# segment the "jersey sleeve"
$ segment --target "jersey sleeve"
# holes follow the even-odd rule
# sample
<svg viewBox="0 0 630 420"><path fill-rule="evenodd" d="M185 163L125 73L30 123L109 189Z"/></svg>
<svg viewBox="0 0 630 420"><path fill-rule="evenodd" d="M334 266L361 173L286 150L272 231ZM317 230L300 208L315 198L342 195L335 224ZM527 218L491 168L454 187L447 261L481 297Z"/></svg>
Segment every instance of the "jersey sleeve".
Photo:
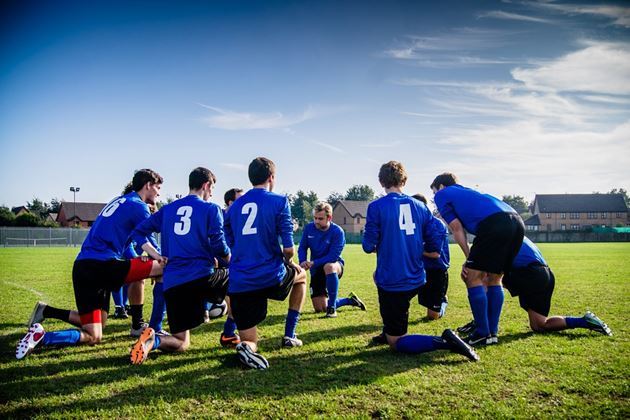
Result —
<svg viewBox="0 0 630 420"><path fill-rule="evenodd" d="M212 206L209 215L210 219L209 224L208 236L213 254L220 257L225 257L230 254L230 250L225 240L223 215L221 209L217 206Z"/></svg>
<svg viewBox="0 0 630 420"><path fill-rule="evenodd" d="M225 237L228 247L232 248L234 245L234 236L231 222L231 218L232 210L234 206L232 206L228 211L225 216L224 223L224 227Z"/></svg>
<svg viewBox="0 0 630 420"><path fill-rule="evenodd" d="M135 242L138 247L142 247L145 243L150 242L152 234L155 233L159 233L161 230L163 214L162 210L160 210L147 218L138 225L136 227L132 232L130 236L131 241ZM156 245L152 243L152 245Z"/></svg>
<svg viewBox="0 0 630 420"><path fill-rule="evenodd" d="M363 250L367 253L371 253L375 251L380 238L380 226L379 211L377 206L377 202L373 202L368 205L366 223L362 243Z"/></svg>
<svg viewBox="0 0 630 420"><path fill-rule="evenodd" d="M137 258L138 254L135 249L135 242L131 241L125 249L123 253L123 257L126 259L130 259Z"/></svg>
<svg viewBox="0 0 630 420"><path fill-rule="evenodd" d="M277 220L277 225L279 230L279 234L284 248L291 248L294 246L293 239L293 222L291 216L289 204L288 199L284 196L283 209L278 213Z"/></svg>
<svg viewBox="0 0 630 420"><path fill-rule="evenodd" d="M302 237L299 244L298 253L298 259L299 263L301 263L307 260L307 252L309 247L308 234L308 228L309 224L304 228L303 232Z"/></svg>
<svg viewBox="0 0 630 420"><path fill-rule="evenodd" d="M447 224L450 224L457 216L451 203L448 197L448 193L445 189L438 191L435 195L434 200L440 214Z"/></svg>
<svg viewBox="0 0 630 420"><path fill-rule="evenodd" d="M438 226L439 220L434 220L435 218L426 207L423 206L423 218L424 216L423 230L424 252L442 252L441 248L444 237L444 232L440 224Z"/></svg>
<svg viewBox="0 0 630 420"><path fill-rule="evenodd" d="M331 242L328 253L322 257L314 260L313 263L314 267L321 266L328 263L332 263L341 260L341 254L345 245L345 236L343 233L343 231L335 229L335 231L331 238Z"/></svg>

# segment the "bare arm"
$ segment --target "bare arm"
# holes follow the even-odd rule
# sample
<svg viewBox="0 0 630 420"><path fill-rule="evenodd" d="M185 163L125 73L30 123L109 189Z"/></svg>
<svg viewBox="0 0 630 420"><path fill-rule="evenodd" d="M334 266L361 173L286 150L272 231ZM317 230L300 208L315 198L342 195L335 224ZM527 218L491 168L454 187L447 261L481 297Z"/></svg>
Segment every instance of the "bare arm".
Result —
<svg viewBox="0 0 630 420"><path fill-rule="evenodd" d="M167 258L162 256L150 242L147 242L143 244L141 248L153 259L157 261L160 265L164 266L167 262Z"/></svg>
<svg viewBox="0 0 630 420"><path fill-rule="evenodd" d="M453 234L454 239L459 246L462 250L466 258L468 258L470 250L467 240L466 232L463 226L459 220L456 218L449 223L449 227L450 227Z"/></svg>
<svg viewBox="0 0 630 420"><path fill-rule="evenodd" d="M429 258L436 259L440 258L440 253L436 252L423 252L423 256Z"/></svg>
<svg viewBox="0 0 630 420"><path fill-rule="evenodd" d="M295 255L294 247L290 247L292 248L283 248L283 253L285 262L296 269L298 273L302 273L302 267L301 267L293 261L294 253Z"/></svg>

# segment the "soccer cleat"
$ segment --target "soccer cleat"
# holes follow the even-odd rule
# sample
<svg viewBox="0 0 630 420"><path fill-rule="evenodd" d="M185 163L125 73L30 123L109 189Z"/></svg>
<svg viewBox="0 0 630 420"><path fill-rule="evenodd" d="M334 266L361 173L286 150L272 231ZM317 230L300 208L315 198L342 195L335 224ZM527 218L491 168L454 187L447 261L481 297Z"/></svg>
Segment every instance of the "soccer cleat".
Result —
<svg viewBox="0 0 630 420"><path fill-rule="evenodd" d="M45 331L42 325L38 323L36 323L30 327L27 333L18 343L16 350L16 358L19 360L24 358L31 353L44 337Z"/></svg>
<svg viewBox="0 0 630 420"><path fill-rule="evenodd" d="M474 347L475 346L482 346L492 344L492 340L491 336L480 336L475 333L473 333L464 339L464 340L467 344Z"/></svg>
<svg viewBox="0 0 630 420"><path fill-rule="evenodd" d="M303 345L303 344L302 340L298 339L297 336L292 338L287 336L284 336L282 340L282 347L299 347Z"/></svg>
<svg viewBox="0 0 630 420"><path fill-rule="evenodd" d="M128 315L124 307L122 306L115 306L115 309L113 317L115 319L127 319L128 317Z"/></svg>
<svg viewBox="0 0 630 420"><path fill-rule="evenodd" d="M43 312L47 304L43 302L39 301L40 302L37 302L33 310L28 322L27 327L29 327L35 324L39 324L45 319L43 315Z"/></svg>
<svg viewBox="0 0 630 420"><path fill-rule="evenodd" d="M239 344L241 343L240 338L241 337L237 334L229 337L224 335L225 334L221 333L220 338L220 343L222 347L227 348L234 348Z"/></svg>
<svg viewBox="0 0 630 420"><path fill-rule="evenodd" d="M444 317L446 310L446 309L448 305L448 300L447 302L446 300L442 302L440 307L439 316L440 318Z"/></svg>
<svg viewBox="0 0 630 420"><path fill-rule="evenodd" d="M471 321L465 325L457 328L456 330L458 334L468 335L473 333L476 329L476 324L474 320Z"/></svg>
<svg viewBox="0 0 630 420"><path fill-rule="evenodd" d="M359 307L362 311L366 311L367 310L366 306L362 300L353 292L350 292L349 297L353 302L353 306Z"/></svg>
<svg viewBox="0 0 630 420"><path fill-rule="evenodd" d="M153 328L147 327L142 332L139 337L137 341L131 349L130 358L132 364L137 365L142 364L147 358L149 353L153 348L155 340L155 332Z"/></svg>
<svg viewBox="0 0 630 420"><path fill-rule="evenodd" d="M239 343L236 347L237 355L241 363L245 366L249 368L256 369L266 369L269 367L269 363L264 356L254 352L252 350L247 343Z"/></svg>
<svg viewBox="0 0 630 420"><path fill-rule="evenodd" d="M161 330L155 332L156 337L157 336L162 336L160 337L167 336L171 336L171 334L167 331L163 329L159 329Z"/></svg>
<svg viewBox="0 0 630 420"><path fill-rule="evenodd" d="M455 332L450 329L446 329L442 334L442 338L449 346L451 351L463 355L472 361L478 361L479 357L473 348L458 336Z"/></svg>
<svg viewBox="0 0 630 420"><path fill-rule="evenodd" d="M491 334L488 340L487 344L490 345L498 344L499 341L498 336L497 334Z"/></svg>
<svg viewBox="0 0 630 420"><path fill-rule="evenodd" d="M336 308L329 306L326 311L325 317L328 318L335 318L337 317L337 313Z"/></svg>
<svg viewBox="0 0 630 420"><path fill-rule="evenodd" d="M372 337L371 339L371 343L374 345L383 345L388 344L387 338L386 337L384 333L381 333L377 335Z"/></svg>
<svg viewBox="0 0 630 420"><path fill-rule="evenodd" d="M130 336L133 337L140 337L143 331L149 327L147 322L142 322L138 328L134 328L132 324L132 326L130 330Z"/></svg>
<svg viewBox="0 0 630 420"><path fill-rule="evenodd" d="M605 335L611 336L613 335L611 329L599 318L593 313L589 311L587 311L583 318L586 322L588 326L588 329L598 332Z"/></svg>

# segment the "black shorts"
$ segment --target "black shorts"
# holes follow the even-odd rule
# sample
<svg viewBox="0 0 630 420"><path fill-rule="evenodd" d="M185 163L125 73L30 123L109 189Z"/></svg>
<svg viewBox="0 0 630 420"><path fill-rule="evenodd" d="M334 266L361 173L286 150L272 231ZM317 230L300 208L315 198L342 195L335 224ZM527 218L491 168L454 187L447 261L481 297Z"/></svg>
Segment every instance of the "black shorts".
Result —
<svg viewBox="0 0 630 420"><path fill-rule="evenodd" d="M514 268L507 273L503 279L503 285L509 291L512 296L518 296L520 305L523 309L528 310L530 309L544 316L548 316L550 311L551 301L552 296L555 285L555 277L552 271L546 266L537 264L521 268Z"/></svg>
<svg viewBox="0 0 630 420"><path fill-rule="evenodd" d="M217 268L212 275L191 281L168 289L164 291L164 298L166 303L166 307L170 332L174 334L195 328L204 322L205 304L208 301L212 303L220 303L224 300L226 295L229 275L228 270L223 268Z"/></svg>
<svg viewBox="0 0 630 420"><path fill-rule="evenodd" d="M328 296L326 284L326 276L323 265L314 270L311 270L310 289L310 294L311 298L322 296ZM344 270L344 266L339 260L338 262L341 266L342 271L339 275L340 280L342 278Z"/></svg>
<svg viewBox="0 0 630 420"><path fill-rule="evenodd" d="M243 330L251 328L257 325L265 319L267 314L267 299L284 301L292 289L294 281L297 275L297 270L294 268L285 264L286 272L280 284L270 287L246 292L234 293L229 294L232 315L239 330Z"/></svg>
<svg viewBox="0 0 630 420"><path fill-rule="evenodd" d="M478 226L477 234L474 239L468 259L466 261L465 266L475 270L497 274L501 274L507 272L511 267L512 262L520 249L524 236L524 225L520 216L514 213L506 213L502 212L491 215L480 222Z"/></svg>
<svg viewBox="0 0 630 420"><path fill-rule="evenodd" d="M419 289L418 298L418 303L435 312L440 312L442 303L447 301L448 279L448 272L446 269L442 270L426 269L426 283Z"/></svg>
<svg viewBox="0 0 630 420"><path fill-rule="evenodd" d="M121 260L113 259L104 261L88 259L75 260L73 267L72 276L75 299L78 311L80 315L88 314L99 309L108 312L110 303L110 295L112 291L117 290L123 285L132 263L128 260Z"/></svg>
<svg viewBox="0 0 630 420"><path fill-rule="evenodd" d="M388 291L378 288L379 307L384 326L383 331L390 336L401 336L407 334L410 300L419 293L419 289L415 289L408 291L396 292Z"/></svg>

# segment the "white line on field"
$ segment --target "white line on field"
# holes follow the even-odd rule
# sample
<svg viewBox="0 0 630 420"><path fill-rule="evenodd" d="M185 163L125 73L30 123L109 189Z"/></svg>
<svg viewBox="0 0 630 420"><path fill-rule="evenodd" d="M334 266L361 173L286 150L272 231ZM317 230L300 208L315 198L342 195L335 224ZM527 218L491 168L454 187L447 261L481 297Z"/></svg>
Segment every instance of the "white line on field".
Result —
<svg viewBox="0 0 630 420"><path fill-rule="evenodd" d="M41 292L36 290L35 289L26 287L19 284L7 281L2 281L2 283L30 292L41 298L45 295Z"/></svg>

